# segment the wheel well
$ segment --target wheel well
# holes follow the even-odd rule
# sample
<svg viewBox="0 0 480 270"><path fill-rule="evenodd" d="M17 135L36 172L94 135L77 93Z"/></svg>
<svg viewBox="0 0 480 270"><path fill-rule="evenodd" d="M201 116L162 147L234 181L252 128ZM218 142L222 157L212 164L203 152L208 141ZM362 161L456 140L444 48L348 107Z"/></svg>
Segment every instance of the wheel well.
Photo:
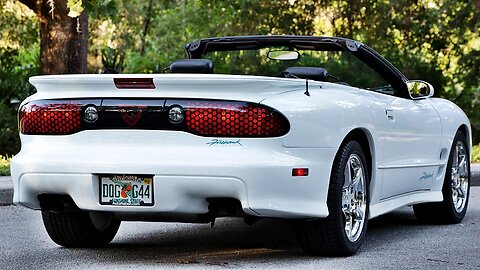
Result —
<svg viewBox="0 0 480 270"><path fill-rule="evenodd" d="M373 144L369 138L369 136L365 130L359 128L353 130L349 132L345 138L342 143L352 140L354 140L358 142L361 146L367 160L367 166L369 174L369 181L371 181L372 175L372 168L373 164L372 151Z"/></svg>
<svg viewBox="0 0 480 270"><path fill-rule="evenodd" d="M463 133L466 137L467 144L470 144L471 140L470 139L470 133L467 126L464 124L462 124L458 129L458 130L463 132ZM470 146L468 146L469 150L470 153Z"/></svg>

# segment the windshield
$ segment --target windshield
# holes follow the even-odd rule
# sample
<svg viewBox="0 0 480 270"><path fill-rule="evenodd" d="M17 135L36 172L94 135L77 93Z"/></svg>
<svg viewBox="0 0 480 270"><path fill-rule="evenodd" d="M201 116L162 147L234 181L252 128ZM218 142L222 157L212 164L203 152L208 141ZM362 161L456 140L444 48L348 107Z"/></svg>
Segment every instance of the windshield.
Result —
<svg viewBox="0 0 480 270"><path fill-rule="evenodd" d="M293 50L283 47L269 47L261 49L253 50L214 51L203 55L203 58L213 61L214 73L223 74L254 75L282 77L282 72L291 67L318 67L326 69L329 75L327 81L332 82L346 84L357 87L367 89L375 89L379 91L386 92L391 91L386 81L376 72L356 57L349 51L328 51L306 50L295 50L300 54L297 60L276 60L269 57L269 52L274 52L280 50Z"/></svg>

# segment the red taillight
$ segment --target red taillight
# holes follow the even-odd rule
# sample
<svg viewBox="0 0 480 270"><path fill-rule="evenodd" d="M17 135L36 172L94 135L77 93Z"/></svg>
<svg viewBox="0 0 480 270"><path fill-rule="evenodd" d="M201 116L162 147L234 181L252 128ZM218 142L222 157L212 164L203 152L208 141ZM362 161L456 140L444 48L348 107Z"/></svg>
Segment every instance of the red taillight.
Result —
<svg viewBox="0 0 480 270"><path fill-rule="evenodd" d="M31 135L62 135L75 133L81 129L81 105L70 101L51 101L49 102L37 102L29 103L22 107L19 116L19 127L21 133Z"/></svg>
<svg viewBox="0 0 480 270"><path fill-rule="evenodd" d="M241 102L199 100L197 101L188 101L185 107L185 118L187 131L202 136L229 137L275 137L285 135L289 129L289 124L285 117L278 112L271 108L258 104Z"/></svg>

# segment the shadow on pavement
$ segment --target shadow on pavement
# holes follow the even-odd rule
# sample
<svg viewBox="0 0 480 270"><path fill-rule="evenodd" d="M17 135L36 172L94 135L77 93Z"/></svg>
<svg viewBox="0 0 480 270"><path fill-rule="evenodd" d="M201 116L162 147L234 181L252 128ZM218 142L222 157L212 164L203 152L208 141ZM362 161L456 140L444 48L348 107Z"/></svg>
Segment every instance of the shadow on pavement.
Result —
<svg viewBox="0 0 480 270"><path fill-rule="evenodd" d="M291 223L283 220L274 220L268 219L262 220L252 226L245 225L241 219L220 219L213 229L208 225L178 224L162 224L148 223L148 228L142 228L142 223L131 223L123 224L121 236L112 243L108 248L84 250L74 250L77 258L84 254L90 256L94 254L102 258L103 262L150 264L194 264L230 266L244 262L253 263L263 263L285 261L289 261L293 259L310 260L321 260L326 258L306 256L301 250L296 239L295 229ZM377 218L370 221L366 242L360 251L359 257L363 250L373 250L381 248L400 239L408 241L430 225L419 224L410 208L403 209ZM60 248L60 252L71 252L71 250ZM134 227L138 229L134 232L129 232L129 229ZM143 233L144 229L148 233Z"/></svg>

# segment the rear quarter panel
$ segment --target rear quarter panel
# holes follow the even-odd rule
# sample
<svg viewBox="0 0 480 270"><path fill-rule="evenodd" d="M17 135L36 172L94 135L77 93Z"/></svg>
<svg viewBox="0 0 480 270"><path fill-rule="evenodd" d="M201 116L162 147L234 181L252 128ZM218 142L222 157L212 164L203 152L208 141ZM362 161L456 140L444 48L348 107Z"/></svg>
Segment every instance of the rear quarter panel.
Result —
<svg viewBox="0 0 480 270"><path fill-rule="evenodd" d="M373 95L369 91L341 85L326 83L316 83L309 86L310 96L304 95L305 90L285 93L266 99L262 103L278 110L284 114L290 122L291 128L288 134L283 137L282 144L287 148L329 148L338 149L345 138L353 129L362 129L368 137L372 156L371 189L371 201L377 201L381 188L380 175L377 168L377 161L382 160L383 148L383 141L378 139L380 136L378 127L386 121L385 107L388 97L384 100L378 96ZM329 182L330 172L323 175L327 178L318 180ZM333 162L333 156L329 163L330 169Z"/></svg>
<svg viewBox="0 0 480 270"><path fill-rule="evenodd" d="M439 98L430 98L429 100L438 113L441 120L442 129L441 148L442 157L441 160L447 162L456 132L463 126L467 129L466 133L469 151L471 156L472 141L471 130L470 122L468 118L461 108L460 108L454 103L448 100ZM432 190L442 190L443 181L436 186L432 187ZM442 177L444 177L446 166L445 166L442 173Z"/></svg>
<svg viewBox="0 0 480 270"><path fill-rule="evenodd" d="M454 103L448 100L439 98L431 98L430 101L438 113L441 119L442 125L442 147L450 148L453 142L453 140L458 129L463 125L467 127L468 131L466 135L469 143L469 148L471 148L471 129L470 122L468 118L461 108L460 108Z"/></svg>
<svg viewBox="0 0 480 270"><path fill-rule="evenodd" d="M294 91L285 93L268 98L261 103L272 107L280 111L287 117L290 122L291 127L290 131L283 139L283 145L287 147L297 148L310 147L338 148L345 137L350 131L356 128L360 128L369 133L372 138L377 138L377 128L385 118L385 102L373 96L369 91L356 88L332 84L311 84L309 88L310 96L305 95L304 91Z"/></svg>

